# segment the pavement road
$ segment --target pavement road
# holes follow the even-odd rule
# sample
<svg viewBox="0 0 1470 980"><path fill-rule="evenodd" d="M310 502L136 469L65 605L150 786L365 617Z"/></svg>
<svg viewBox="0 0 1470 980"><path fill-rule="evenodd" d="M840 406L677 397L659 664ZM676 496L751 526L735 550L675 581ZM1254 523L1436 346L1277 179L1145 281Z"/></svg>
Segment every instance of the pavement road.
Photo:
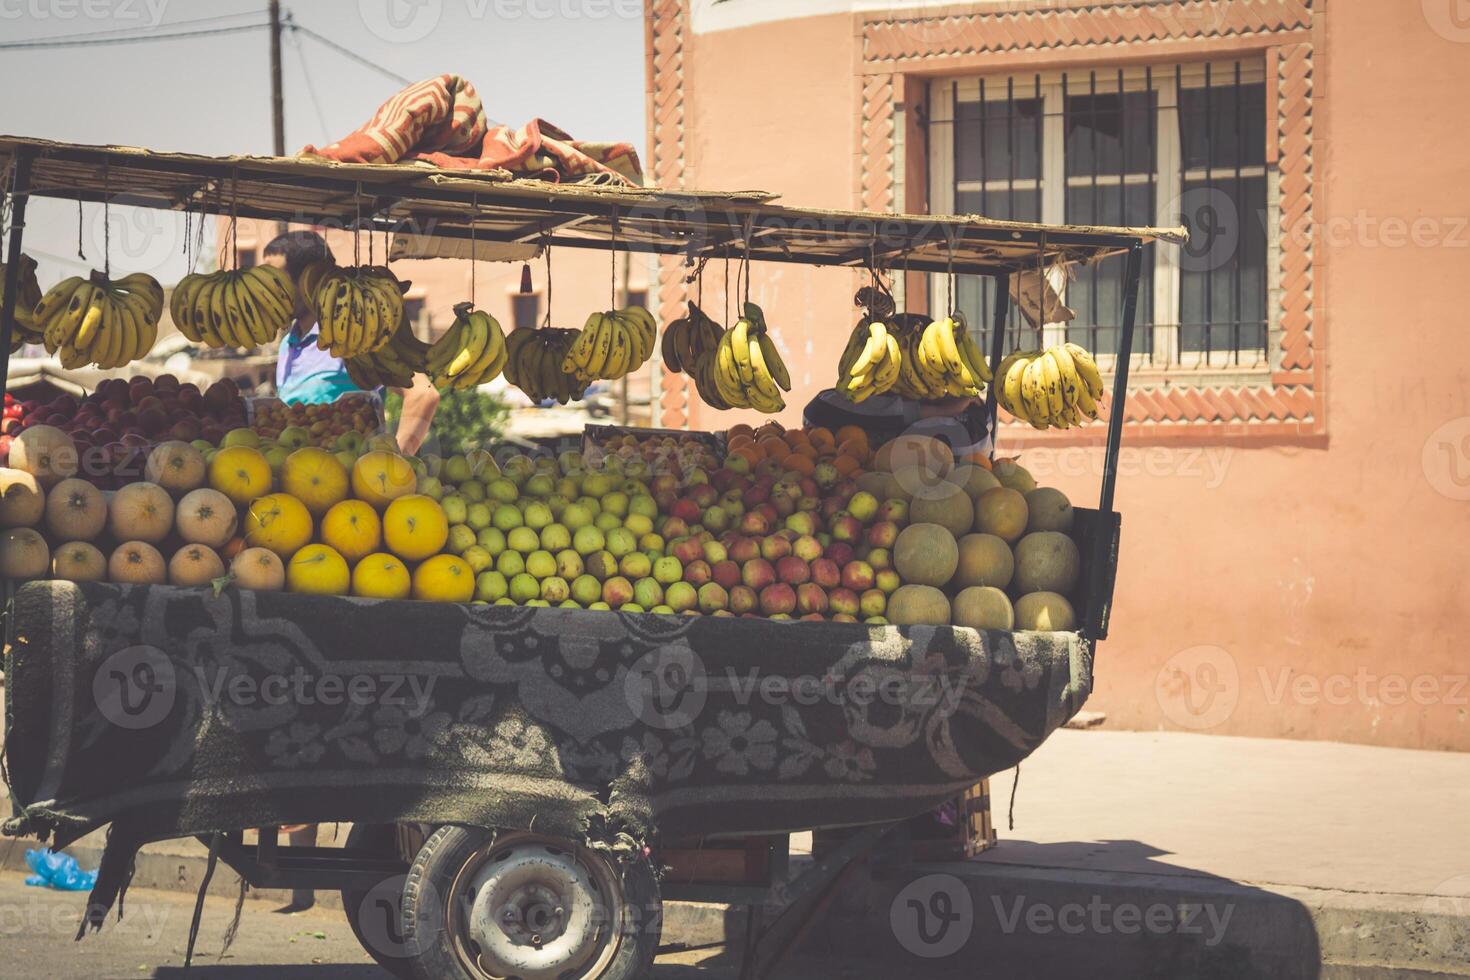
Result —
<svg viewBox="0 0 1470 980"><path fill-rule="evenodd" d="M127 893L123 920L111 919L101 932L73 942L85 895L25 886L21 873L0 873L0 975L7 980L183 980L183 960L195 900L190 894L134 888ZM322 908L283 914L264 901L246 901L238 934L222 962L218 958L222 937L233 913L233 901L212 896L207 899L189 980L392 980L362 950L339 911ZM735 980L739 966L721 948L661 956L650 980ZM865 980L891 977L891 969L796 961L776 977L812 980Z"/></svg>

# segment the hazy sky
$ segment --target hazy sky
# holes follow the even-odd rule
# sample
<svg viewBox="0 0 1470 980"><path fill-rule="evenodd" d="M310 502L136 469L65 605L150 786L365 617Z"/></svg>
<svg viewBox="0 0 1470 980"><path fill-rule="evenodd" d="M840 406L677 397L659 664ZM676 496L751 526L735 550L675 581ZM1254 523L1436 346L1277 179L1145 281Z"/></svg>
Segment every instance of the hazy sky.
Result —
<svg viewBox="0 0 1470 980"><path fill-rule="evenodd" d="M475 83L491 119L513 125L541 116L582 139L629 140L646 153L642 3L632 0L285 0L283 7L299 23L398 75L414 79L455 72ZM215 154L271 152L268 31L254 31L173 40L62 48L0 49L0 133L91 143L116 143ZM266 22L264 0L0 0L0 43L93 35L100 38L212 30ZM363 123L401 84L303 34L287 34L283 46L286 152L336 139ZM89 204L83 219L89 264L77 260L77 206L38 200L28 216L25 251L38 259L43 288L91 263L101 267L101 222ZM113 266L152 272L167 283L182 275L182 225L166 214L113 211Z"/></svg>

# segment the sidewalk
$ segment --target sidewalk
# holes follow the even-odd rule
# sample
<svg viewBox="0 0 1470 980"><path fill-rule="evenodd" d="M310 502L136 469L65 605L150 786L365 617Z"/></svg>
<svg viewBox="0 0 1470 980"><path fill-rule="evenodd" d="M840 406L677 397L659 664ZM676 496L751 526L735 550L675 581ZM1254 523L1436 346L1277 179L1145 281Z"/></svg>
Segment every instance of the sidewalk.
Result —
<svg viewBox="0 0 1470 980"><path fill-rule="evenodd" d="M897 879L851 881L808 936L802 951L821 957L859 957L930 977L981 975L1367 977L1470 976L1470 755L1399 750L1331 743L1278 741L1183 734L1060 730L1022 766L1013 831L1006 828L1013 772L991 780L1000 845L969 862L906 869ZM153 846L140 864L136 886L194 888L201 877L203 849L191 841ZM740 918L714 906L670 909L664 941L709 942ZM942 930L938 946L916 931L921 908L939 914L957 902L971 911L960 929ZM89 866L95 866L97 838L71 849ZM212 891L233 895L233 874L217 874ZM9 866L20 866L24 843L10 854Z"/></svg>

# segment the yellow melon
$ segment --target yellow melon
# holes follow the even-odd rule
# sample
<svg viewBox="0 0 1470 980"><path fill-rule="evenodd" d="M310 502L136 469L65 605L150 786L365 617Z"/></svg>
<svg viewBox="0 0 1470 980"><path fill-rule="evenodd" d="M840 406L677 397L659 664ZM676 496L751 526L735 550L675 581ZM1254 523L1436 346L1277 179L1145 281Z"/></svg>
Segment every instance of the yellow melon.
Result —
<svg viewBox="0 0 1470 980"><path fill-rule="evenodd" d="M272 473L270 464L264 455L256 449L245 446L234 446L217 451L209 462L208 481L212 488L223 493L237 506L244 507L254 500L269 493L272 486Z"/></svg>
<svg viewBox="0 0 1470 980"><path fill-rule="evenodd" d="M1070 631L1076 629L1076 616L1073 607L1064 596L1050 592L1035 592L1021 596L1014 604L1016 626L1018 630L1039 631Z"/></svg>
<svg viewBox="0 0 1470 980"><path fill-rule="evenodd" d="M1036 482L1031 473L1013 459L998 459L993 464L993 474L1002 486L1014 489L1024 494L1036 488Z"/></svg>
<svg viewBox="0 0 1470 980"><path fill-rule="evenodd" d="M473 597L475 586L475 574L471 566L461 557L442 553L423 562L414 571L412 577L412 597L419 600L467 603Z"/></svg>
<svg viewBox="0 0 1470 980"><path fill-rule="evenodd" d="M411 494L394 499L388 506L382 518L382 533L388 548L392 553L408 561L419 561L439 552L448 540L449 525L444 511L438 502L427 496Z"/></svg>
<svg viewBox="0 0 1470 980"><path fill-rule="evenodd" d="M1070 532L1074 521L1074 509L1067 496L1058 489L1047 487L1040 487L1025 493L1028 510L1028 531L1047 531Z"/></svg>
<svg viewBox="0 0 1470 980"><path fill-rule="evenodd" d="M351 486L354 496L383 511L392 500L415 492L417 485L417 473L409 462L401 455L383 450L374 450L359 457L354 464L351 473Z"/></svg>
<svg viewBox="0 0 1470 980"><path fill-rule="evenodd" d="M289 493L275 493L261 497L251 503L244 522L244 537L247 545L267 548L287 560L299 549L311 541L313 533L313 524L311 515L303 503Z"/></svg>
<svg viewBox="0 0 1470 980"><path fill-rule="evenodd" d="M1010 630L1014 628L1015 616L1011 602L1004 592L997 588L986 586L977 586L964 589L953 599L952 608L953 625L980 630Z"/></svg>
<svg viewBox="0 0 1470 980"><path fill-rule="evenodd" d="M382 542L381 521L377 513L371 505L361 500L344 500L332 506L323 518L321 524L321 540L337 551L349 562L356 562L379 549Z"/></svg>
<svg viewBox="0 0 1470 980"><path fill-rule="evenodd" d="M345 595L350 589L350 575L347 563L339 553L327 544L309 544L295 552L288 564L286 577L288 589L293 592L323 595Z"/></svg>
<svg viewBox="0 0 1470 980"><path fill-rule="evenodd" d="M47 497L33 474L19 469L0 468L0 527L34 527L40 520L47 507ZM57 486L68 481L62 480Z"/></svg>
<svg viewBox="0 0 1470 980"><path fill-rule="evenodd" d="M906 527L899 535L892 550L894 567L903 583L931 586L944 586L954 574L958 563L958 547L953 535L946 528L930 523L917 523Z"/></svg>
<svg viewBox="0 0 1470 980"><path fill-rule="evenodd" d="M898 625L946 625L950 623L951 610L949 602L944 593L937 588L925 585L903 585L888 598L886 617L892 623Z"/></svg>
<svg viewBox="0 0 1470 980"><path fill-rule="evenodd" d="M369 555L360 560L353 569L351 583L353 595L372 598L393 599L406 599L411 594L412 580L408 569L400 559L391 554L378 552Z"/></svg>
<svg viewBox="0 0 1470 980"><path fill-rule="evenodd" d="M91 543L84 541L72 541L59 545L53 554L52 569L52 578L76 582L105 580L107 576L107 561L103 554Z"/></svg>
<svg viewBox="0 0 1470 980"><path fill-rule="evenodd" d="M299 499L313 516L320 518L334 505L348 496L350 478L347 468L329 451L315 447L296 449L287 457L281 468L280 481L283 490Z"/></svg>
<svg viewBox="0 0 1470 980"><path fill-rule="evenodd" d="M1011 547L1002 539L992 534L972 533L959 539L959 560L953 584L960 588L987 586L1004 589L1008 586L1014 573L1015 564Z"/></svg>
<svg viewBox="0 0 1470 980"><path fill-rule="evenodd" d="M973 499L978 498L983 492L1001 485L992 472L981 465L966 463L951 474L951 479L960 482L967 494Z"/></svg>
<svg viewBox="0 0 1470 980"><path fill-rule="evenodd" d="M1026 535L1015 545L1015 570L1014 583L1016 591L1022 593L1040 592L1069 593L1075 585L1080 572L1080 557L1078 548L1068 535L1054 531L1036 531Z"/></svg>
<svg viewBox="0 0 1470 980"><path fill-rule="evenodd" d="M1024 534L1028 519L1028 510L1025 497L1019 491L1006 487L997 487L984 492L974 502L974 531L992 534L1010 543L1016 542Z"/></svg>
<svg viewBox="0 0 1470 980"><path fill-rule="evenodd" d="M33 527L9 528L0 533L0 576L12 579L27 579L44 578L50 565L50 551L44 538Z"/></svg>

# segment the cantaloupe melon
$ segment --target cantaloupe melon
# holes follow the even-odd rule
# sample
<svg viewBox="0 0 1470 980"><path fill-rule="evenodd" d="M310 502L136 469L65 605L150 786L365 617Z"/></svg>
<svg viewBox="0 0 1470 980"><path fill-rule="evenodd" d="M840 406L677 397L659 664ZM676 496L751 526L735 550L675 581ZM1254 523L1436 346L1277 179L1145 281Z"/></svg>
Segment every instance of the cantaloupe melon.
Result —
<svg viewBox="0 0 1470 980"><path fill-rule="evenodd" d="M234 502L222 492L206 487L201 487L186 494L178 503L176 521L179 533L185 542L202 544L214 549L223 548L235 533L238 523L238 514Z"/></svg>
<svg viewBox="0 0 1470 980"><path fill-rule="evenodd" d="M907 500L909 495L901 493L901 488L893 474L881 471L866 471L856 476L856 483L859 489L868 492L881 501L898 497Z"/></svg>
<svg viewBox="0 0 1470 980"><path fill-rule="evenodd" d="M151 543L136 540L123 542L113 552L108 563L108 577L111 582L137 584L161 584L165 582L167 573L166 564L161 554Z"/></svg>
<svg viewBox="0 0 1470 980"><path fill-rule="evenodd" d="M71 541L60 545L54 550L51 570L53 578L72 582L103 581L107 576L107 560L100 550L88 541Z"/></svg>
<svg viewBox="0 0 1470 980"><path fill-rule="evenodd" d="M1001 485L991 471L982 466L974 464L962 464L951 475L951 479L960 483L965 491L972 499L976 499L985 491Z"/></svg>
<svg viewBox="0 0 1470 980"><path fill-rule="evenodd" d="M875 455L873 465L875 469L890 472L913 466L923 469L933 479L944 479L954 467L954 455L948 444L931 436L915 434L902 434L884 444Z"/></svg>
<svg viewBox="0 0 1470 980"><path fill-rule="evenodd" d="M279 591L285 587L286 579L285 567L279 556L267 548L255 547L242 549L234 558L231 564L231 571L239 587L261 591Z"/></svg>
<svg viewBox="0 0 1470 980"><path fill-rule="evenodd" d="M205 586L226 573L224 563L213 549L204 544L187 544L177 550L168 563L168 579L171 585L189 587Z"/></svg>
<svg viewBox="0 0 1470 980"><path fill-rule="evenodd" d="M179 496L203 485L206 475L206 463L201 452L189 443L181 441L166 441L155 447L150 453L145 464L144 476L147 480L158 484L175 496Z"/></svg>
<svg viewBox="0 0 1470 980"><path fill-rule="evenodd" d="M1024 494L1036 488L1036 483L1030 472L1014 460L1008 459L994 461L992 473L1001 485L1018 491Z"/></svg>
<svg viewBox="0 0 1470 980"><path fill-rule="evenodd" d="M976 629L1009 630L1014 629L1015 619L1014 609L1008 597L1001 589L987 586L977 586L964 589L954 598L952 605L953 625Z"/></svg>
<svg viewBox="0 0 1470 980"><path fill-rule="evenodd" d="M110 506L109 529L114 538L121 541L143 541L154 543L162 541L173 528L175 508L172 498L161 486L147 481L124 485L113 496Z"/></svg>
<svg viewBox="0 0 1470 980"><path fill-rule="evenodd" d="M1076 615L1070 603L1064 596L1050 592L1035 592L1020 596L1014 604L1016 624L1016 629L1032 631L1070 631L1076 629Z"/></svg>
<svg viewBox="0 0 1470 980"><path fill-rule="evenodd" d="M1047 531L1070 532L1074 521L1074 510L1066 495L1059 490L1049 487L1038 487L1025 494L1028 510L1027 531Z"/></svg>
<svg viewBox="0 0 1470 980"><path fill-rule="evenodd" d="M33 474L23 470L12 468L0 468L0 527L33 527L40 521L46 507L46 497L38 481Z"/></svg>
<svg viewBox="0 0 1470 980"><path fill-rule="evenodd" d="M974 503L967 493L958 485L945 481L916 494L910 502L910 520L915 523L927 523L938 524L957 537L962 536L970 531L974 521Z"/></svg>
<svg viewBox="0 0 1470 980"><path fill-rule="evenodd" d="M1017 542L1025 532L1028 516L1028 512L1025 497L1018 491L1005 487L997 487L982 493L974 503L974 520L973 529L978 532L996 535L1009 543Z"/></svg>
<svg viewBox="0 0 1470 980"><path fill-rule="evenodd" d="M956 486L945 477L937 475L919 466L905 466L890 475L891 481L888 487L889 495L878 499L891 499L896 498L911 502L916 497L935 493L940 488Z"/></svg>
<svg viewBox="0 0 1470 980"><path fill-rule="evenodd" d="M903 585L888 598L886 617L891 623L898 625L949 625L951 615L950 603L944 593L937 588L925 585Z"/></svg>
<svg viewBox="0 0 1470 980"><path fill-rule="evenodd" d="M958 540L959 558L952 584L959 588L986 586L1004 589L1010 584L1014 571L1014 559L1011 546L998 536L986 533L970 533Z"/></svg>
<svg viewBox="0 0 1470 980"><path fill-rule="evenodd" d="M943 586L952 578L958 564L958 547L954 536L945 527L930 523L914 523L903 529L896 540L893 550L894 567L903 583L932 586Z"/></svg>
<svg viewBox="0 0 1470 980"><path fill-rule="evenodd" d="M47 574L50 564L50 552L45 540L38 531L29 527L19 527L0 531L0 577L19 580L43 578Z"/></svg>
<svg viewBox="0 0 1470 980"><path fill-rule="evenodd" d="M107 502L100 491L90 483L80 478L68 478L57 483L51 490L47 498L45 512L45 526L56 539L67 541L90 541L99 536L106 525L109 513Z"/></svg>
<svg viewBox="0 0 1470 980"><path fill-rule="evenodd" d="M1013 584L1016 591L1021 593L1042 592L1069 593L1076 583L1080 569L1080 557L1076 544L1064 533L1051 531L1039 531L1026 534L1015 546L1015 572Z"/></svg>
<svg viewBox="0 0 1470 980"><path fill-rule="evenodd" d="M79 456L74 442L69 435L56 427L42 424L31 426L16 436L11 446L8 458L9 466L33 474L42 487L49 487L62 479L76 475L79 464Z"/></svg>

